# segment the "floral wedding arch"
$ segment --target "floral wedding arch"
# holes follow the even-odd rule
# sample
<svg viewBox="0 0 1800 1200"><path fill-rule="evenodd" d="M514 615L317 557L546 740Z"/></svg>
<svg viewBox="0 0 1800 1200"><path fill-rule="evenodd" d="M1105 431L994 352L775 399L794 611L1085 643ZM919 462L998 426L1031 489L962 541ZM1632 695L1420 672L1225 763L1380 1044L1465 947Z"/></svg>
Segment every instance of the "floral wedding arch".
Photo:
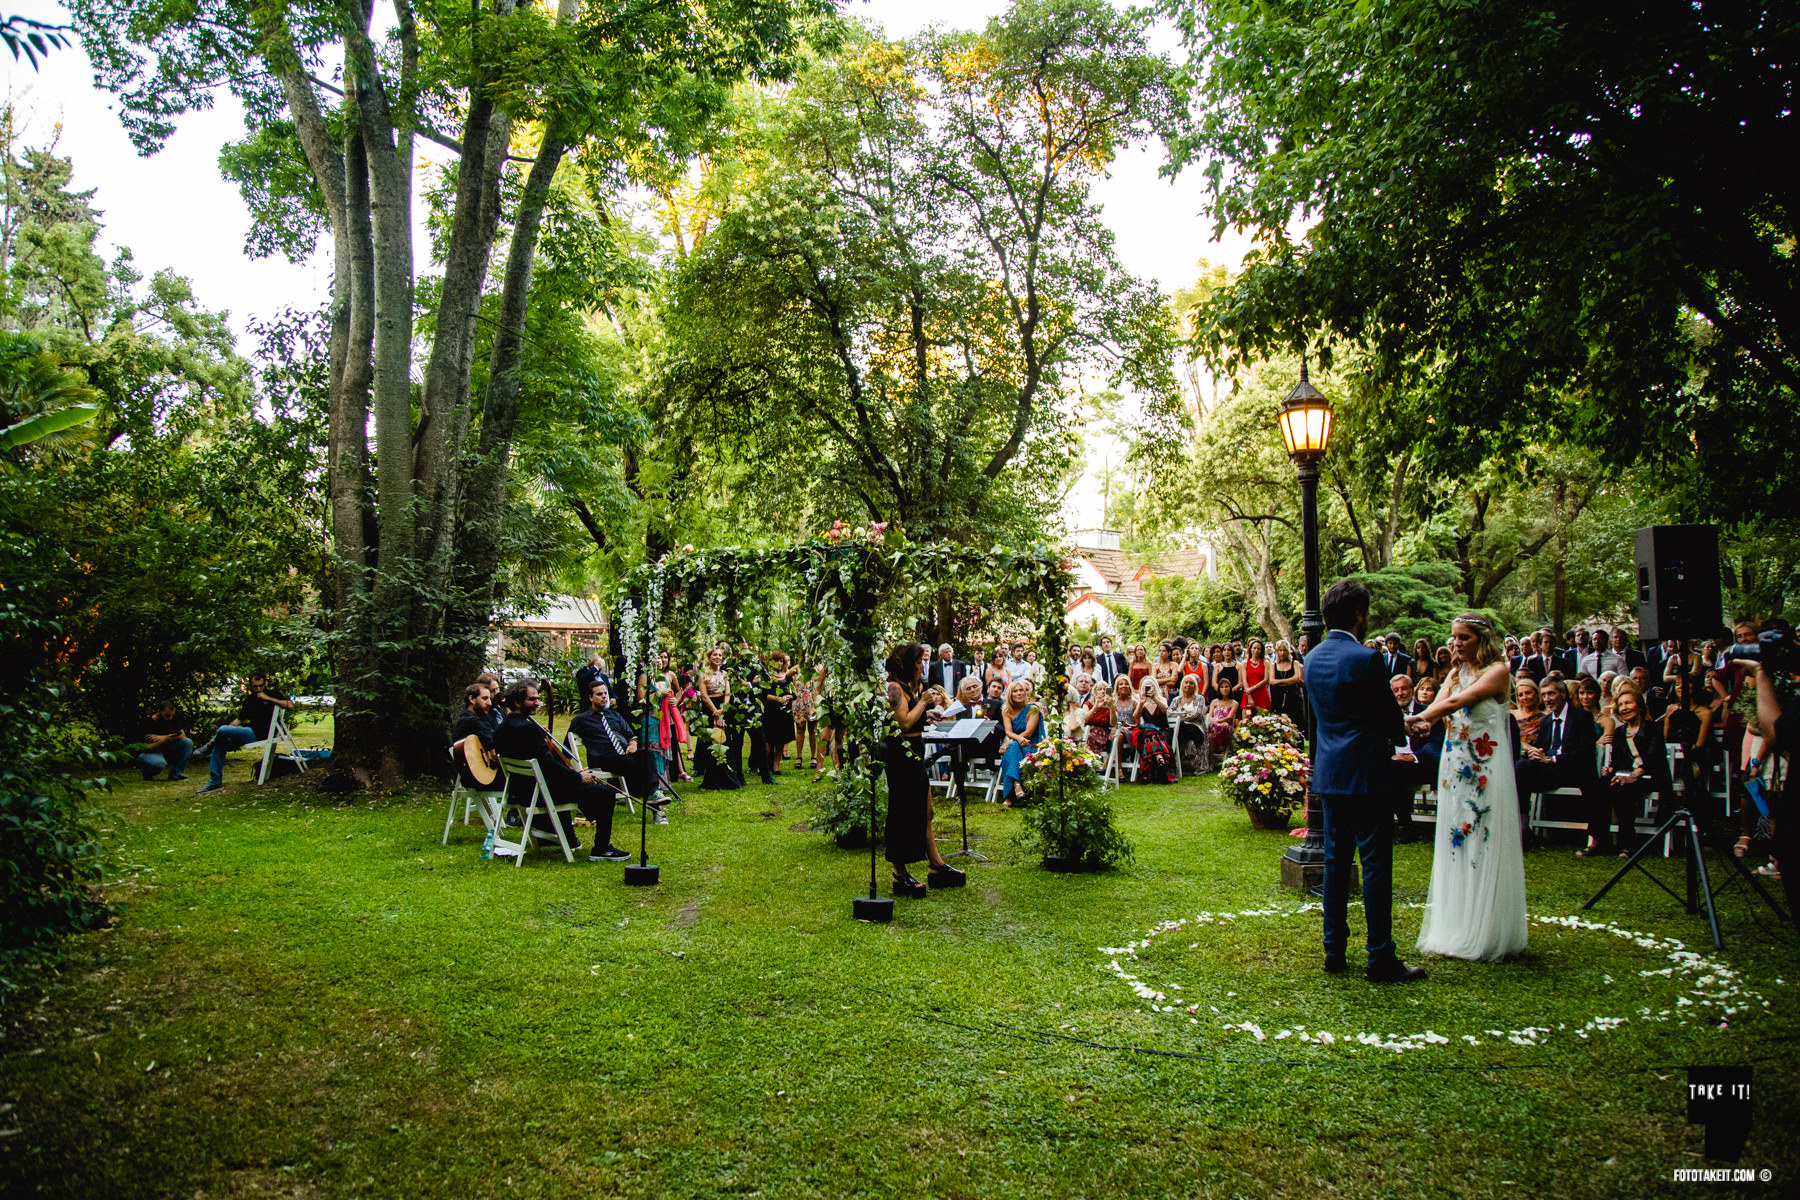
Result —
<svg viewBox="0 0 1800 1200"><path fill-rule="evenodd" d="M945 592L993 614L1022 616L1040 627L1045 695L1060 698L1067 686L1066 598L1072 579L1065 554L1042 544L1017 548L997 545L985 551L954 543L916 543L881 523L863 529L840 521L807 543L766 549L738 547L683 548L632 570L619 585L616 601L625 679L634 679L659 650L669 650L672 661L690 661L722 637L734 642L764 625L777 595L800 601L800 651L807 661L827 665L827 691L843 720L845 756L838 787L844 801L865 807L875 779L878 747L890 719L885 700L885 659L893 642L909 633Z"/></svg>

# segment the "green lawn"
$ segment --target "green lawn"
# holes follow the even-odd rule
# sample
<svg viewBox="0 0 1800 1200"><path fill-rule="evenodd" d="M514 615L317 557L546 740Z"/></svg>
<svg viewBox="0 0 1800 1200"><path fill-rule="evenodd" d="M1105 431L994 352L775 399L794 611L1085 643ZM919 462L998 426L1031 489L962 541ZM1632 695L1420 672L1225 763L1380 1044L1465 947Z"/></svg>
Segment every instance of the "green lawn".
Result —
<svg viewBox="0 0 1800 1200"><path fill-rule="evenodd" d="M1738 1014L1679 1001L1728 984L1641 973L1671 966L1668 951L1600 932L1534 923L1530 956L1507 966L1430 961L1427 983L1386 989L1319 971L1318 916L1276 883L1283 835L1256 831L1204 781L1125 789L1118 802L1137 865L1103 875L1055 877L1012 840L1017 814L977 805L969 822L980 851L968 888L901 902L889 927L851 921L850 899L867 885L867 860L806 831L801 779L724 794L688 790L669 827L650 830L661 886L627 890L618 866L479 862L474 825L439 846L446 796L438 789L340 806L285 781L257 790L237 754L224 793L199 798L184 784L128 782L100 800L125 915L113 930L78 941L44 995L8 1014L0 1069L0 1193L76 1196L1244 1196L1636 1196L1687 1193L1671 1172L1702 1165L1703 1130L1684 1119L1687 1064L1753 1064L1757 1115L1742 1164L1774 1173L1757 1194L1792 1194L1800 1169L1793 1141L1797 958L1793 935L1735 894L1722 902ZM1631 883L1586 917L1710 951L1702 924L1645 882ZM1527 856L1534 917L1573 914L1607 869L1553 848ZM1398 849L1399 938L1416 936L1430 847ZM1448 1038L1402 1051L1356 1044L1357 1033L1418 1041ZM1178 916L1136 959L1113 952ZM1108 966L1112 961L1166 998L1143 1000ZM1332 1045L1279 1034L1298 1026L1334 1034ZM1195 924L1198 913L1276 912ZM1574 1030L1609 1015L1618 1028Z"/></svg>

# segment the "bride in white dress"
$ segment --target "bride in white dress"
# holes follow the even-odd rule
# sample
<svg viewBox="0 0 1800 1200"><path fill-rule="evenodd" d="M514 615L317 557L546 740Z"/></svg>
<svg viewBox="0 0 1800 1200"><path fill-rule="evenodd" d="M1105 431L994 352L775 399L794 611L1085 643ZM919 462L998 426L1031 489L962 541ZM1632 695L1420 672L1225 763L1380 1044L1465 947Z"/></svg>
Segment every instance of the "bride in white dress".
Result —
<svg viewBox="0 0 1800 1200"><path fill-rule="evenodd" d="M1409 727L1422 736L1437 719L1446 719L1447 729L1438 779L1436 838L1427 905L1417 945L1421 951L1470 960L1495 960L1522 953L1527 943L1526 898L1517 793L1507 717L1511 682L1502 644L1485 617L1465 613L1452 623L1453 668L1439 699L1409 721Z"/></svg>

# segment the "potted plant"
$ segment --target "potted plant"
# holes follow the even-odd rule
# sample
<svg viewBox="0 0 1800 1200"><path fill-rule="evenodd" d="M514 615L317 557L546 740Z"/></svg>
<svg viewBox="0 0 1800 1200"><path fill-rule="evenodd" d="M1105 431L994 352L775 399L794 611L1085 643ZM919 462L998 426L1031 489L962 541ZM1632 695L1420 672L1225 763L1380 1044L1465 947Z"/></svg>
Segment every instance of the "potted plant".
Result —
<svg viewBox="0 0 1800 1200"><path fill-rule="evenodd" d="M1093 756L1084 745L1051 738L1025 759L1020 775L1023 793L1021 838L1041 849L1047 869L1065 872L1097 869L1130 861L1133 847L1114 824L1114 815Z"/></svg>
<svg viewBox="0 0 1800 1200"><path fill-rule="evenodd" d="M1247 808L1253 827L1286 830L1293 814L1305 801L1310 765L1299 749L1281 742L1248 745L1225 758L1220 767L1221 788L1233 802Z"/></svg>

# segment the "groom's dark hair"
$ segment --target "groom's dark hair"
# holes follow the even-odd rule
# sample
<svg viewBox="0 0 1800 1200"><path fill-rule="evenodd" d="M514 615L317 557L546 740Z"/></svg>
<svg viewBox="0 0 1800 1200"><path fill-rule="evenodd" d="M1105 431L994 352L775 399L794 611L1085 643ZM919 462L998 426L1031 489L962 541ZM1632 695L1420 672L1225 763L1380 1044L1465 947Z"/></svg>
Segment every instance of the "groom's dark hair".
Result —
<svg viewBox="0 0 1800 1200"><path fill-rule="evenodd" d="M1371 599L1368 589L1358 580L1346 579L1333 584L1325 593L1322 602L1322 615L1328 629L1349 629L1353 627L1358 617L1367 613L1370 609Z"/></svg>

